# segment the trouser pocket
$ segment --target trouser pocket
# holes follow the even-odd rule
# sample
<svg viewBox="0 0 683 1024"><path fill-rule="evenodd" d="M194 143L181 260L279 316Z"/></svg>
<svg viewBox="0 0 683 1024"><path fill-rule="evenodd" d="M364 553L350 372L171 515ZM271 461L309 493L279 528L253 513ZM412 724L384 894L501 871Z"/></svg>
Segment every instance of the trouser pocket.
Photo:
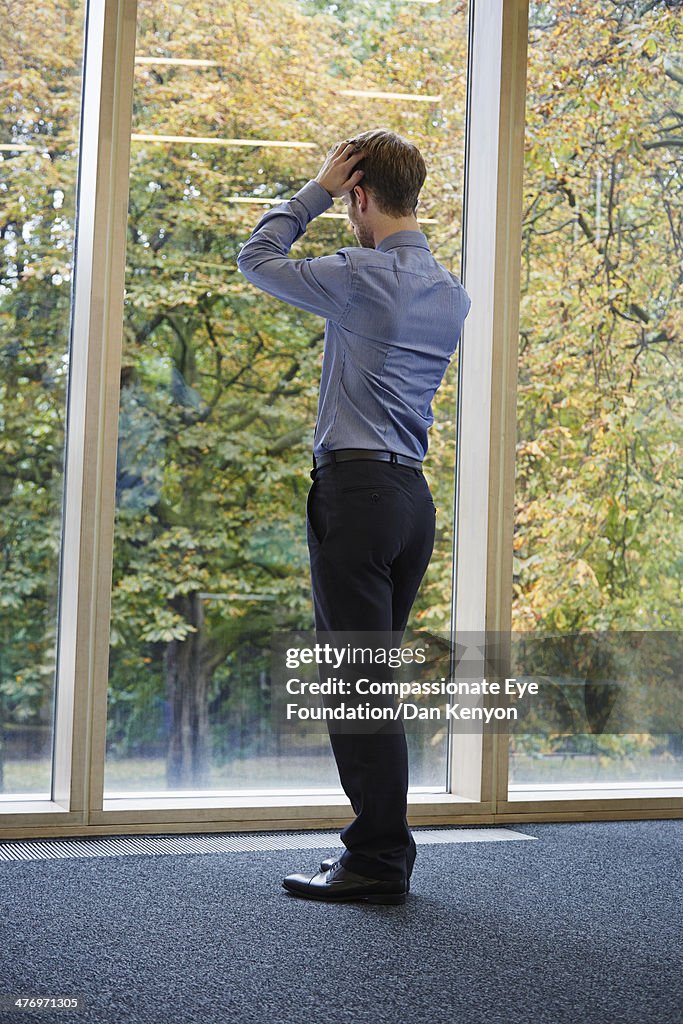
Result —
<svg viewBox="0 0 683 1024"><path fill-rule="evenodd" d="M307 534L309 545L321 545L324 538L324 533L320 519L320 503L315 501L317 491L316 484L314 480L307 495L306 510Z"/></svg>

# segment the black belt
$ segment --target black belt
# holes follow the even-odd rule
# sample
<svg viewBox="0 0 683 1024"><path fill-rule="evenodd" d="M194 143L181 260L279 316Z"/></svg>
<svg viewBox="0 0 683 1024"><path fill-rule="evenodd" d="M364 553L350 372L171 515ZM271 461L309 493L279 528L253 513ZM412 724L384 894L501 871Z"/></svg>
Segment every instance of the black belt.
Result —
<svg viewBox="0 0 683 1024"><path fill-rule="evenodd" d="M326 465L350 461L363 460L384 462L408 467L418 470L422 470L422 462L392 452L361 449L340 449L318 456L313 456L313 472Z"/></svg>

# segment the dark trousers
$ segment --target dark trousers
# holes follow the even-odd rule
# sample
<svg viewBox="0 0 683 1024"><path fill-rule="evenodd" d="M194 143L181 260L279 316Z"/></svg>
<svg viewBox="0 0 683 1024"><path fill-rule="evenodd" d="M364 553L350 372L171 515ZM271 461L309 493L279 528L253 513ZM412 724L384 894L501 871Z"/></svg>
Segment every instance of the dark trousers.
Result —
<svg viewBox="0 0 683 1024"><path fill-rule="evenodd" d="M427 482L419 470L388 463L358 460L325 466L317 470L307 501L307 531L316 629L318 633L375 636L376 646L400 643L416 595L433 550L435 531L435 509ZM416 850L407 822L408 757L404 728L401 720L362 730L330 727L330 738L341 782L357 817L340 834L346 849L341 861L348 870L377 879L403 879L410 874ZM388 678L386 670L379 675Z"/></svg>

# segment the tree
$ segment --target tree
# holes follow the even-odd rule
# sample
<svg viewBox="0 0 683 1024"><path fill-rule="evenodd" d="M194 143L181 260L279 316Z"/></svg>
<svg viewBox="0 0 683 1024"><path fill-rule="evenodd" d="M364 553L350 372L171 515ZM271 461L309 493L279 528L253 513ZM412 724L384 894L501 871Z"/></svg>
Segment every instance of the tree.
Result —
<svg viewBox="0 0 683 1024"><path fill-rule="evenodd" d="M258 208L232 200L287 198L314 174L328 144L357 128L357 113L341 90L359 84L370 90L384 84L387 60L393 60L398 92L424 90L429 82L410 83L435 66L446 46L438 19L426 17L419 48L411 30L416 16L400 10L381 40L368 20L360 53L340 47L345 22L288 2L269 6L266 39L262 17L249 5L236 1L219 17L211 3L195 8L193 20L173 4L140 7L138 54L210 58L218 64L199 71L171 65L139 64L134 134L270 139L308 144L311 149L226 146L160 145L146 138L133 142L126 312L126 379L122 400L128 426L151 439L133 450L122 433L119 462L120 489L115 564L112 689L131 689L132 651L149 658L145 645L165 644L162 676L171 708L167 781L178 786L204 784L209 763L208 705L216 682L224 699L230 684L221 671L237 641L268 648L272 630L312 626L302 526L322 338L322 323L256 292L237 273L235 255L256 221ZM353 240L332 221L320 218L298 252L324 253ZM438 138L433 104L428 102L416 122L412 107L406 119L421 142ZM465 97L462 88L444 106L443 118ZM399 121L399 103L389 105L391 121ZM316 45L313 55L309 44L314 16ZM163 452L161 472L153 452Z"/></svg>
<svg viewBox="0 0 683 1024"><path fill-rule="evenodd" d="M671 62L680 50L681 22L670 4L592 3L590 25L586 21L586 5L562 0L531 6L528 118L527 122L515 542L515 629L678 629L681 612L676 566L680 564L679 446L675 444L681 334L681 150L671 130L679 116L680 84Z"/></svg>
<svg viewBox="0 0 683 1024"><path fill-rule="evenodd" d="M135 94L117 480L109 723L109 752L166 751L168 786L203 786L220 749L223 717L255 719L267 710L267 651L273 631L312 625L303 519L322 341L322 322L254 291L236 272L236 255L266 203L289 197L316 171L328 145L361 129L382 124L408 135L424 151L430 171L420 209L433 253L456 272L459 266L466 55L466 9L463 0L424 5L382 0L276 0L266 8L243 0L141 1L139 18ZM680 17L673 4L605 0L589 5L559 0L532 5L527 112L513 619L515 629L674 628L678 622L675 566L679 557L676 420L681 321ZM74 0L44 0L37 8L0 0L0 10L15 42L3 59L4 97L1 163L3 264L0 285L0 477L2 572L0 579L0 710L6 723L45 721L52 703L69 317L83 16ZM413 625L438 631L449 629L457 358L436 398L428 474L439 507L437 549L414 610ZM341 219L318 218L297 246L297 255L318 255L355 242ZM310 148L154 142L159 135L298 143ZM377 97L376 92L434 97L426 101Z"/></svg>
<svg viewBox="0 0 683 1024"><path fill-rule="evenodd" d="M0 0L0 16L11 43L2 55L3 98L0 117L0 172L2 261L0 265L0 718L0 791L3 785L2 734L32 724L49 732L54 676L69 329L71 266L73 250L83 18L79 3L41 3L30 7L15 0ZM47 755L38 788L49 789Z"/></svg>

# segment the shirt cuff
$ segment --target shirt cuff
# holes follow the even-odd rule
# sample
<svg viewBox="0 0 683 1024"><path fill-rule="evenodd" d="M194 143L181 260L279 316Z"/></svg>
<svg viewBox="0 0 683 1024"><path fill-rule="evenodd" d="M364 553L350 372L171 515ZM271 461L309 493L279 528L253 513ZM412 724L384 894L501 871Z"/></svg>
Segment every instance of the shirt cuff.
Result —
<svg viewBox="0 0 683 1024"><path fill-rule="evenodd" d="M306 184L290 199L296 199L300 201L305 208L311 220L327 210L333 205L333 199L327 191L315 180L311 180Z"/></svg>

